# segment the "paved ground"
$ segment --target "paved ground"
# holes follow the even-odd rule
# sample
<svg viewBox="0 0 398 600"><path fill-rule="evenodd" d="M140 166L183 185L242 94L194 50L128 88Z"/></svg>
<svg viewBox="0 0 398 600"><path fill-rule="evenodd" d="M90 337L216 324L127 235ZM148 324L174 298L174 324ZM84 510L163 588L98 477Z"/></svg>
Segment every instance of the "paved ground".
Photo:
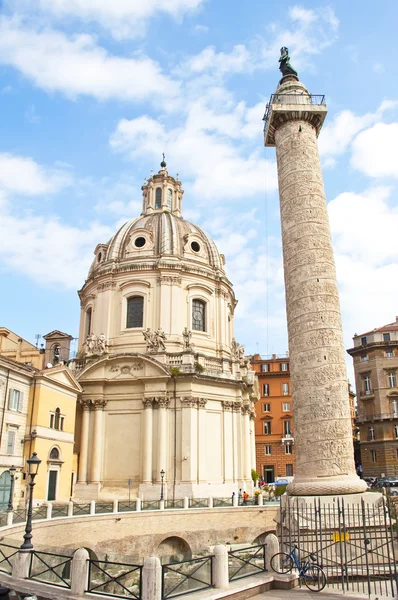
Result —
<svg viewBox="0 0 398 600"><path fill-rule="evenodd" d="M305 589L296 588L292 590L273 590L254 596L252 600L314 600L316 597L319 600L354 600L356 599L361 600L368 599L368 595L363 595L351 593L343 594L331 588L326 588L321 592L310 592L309 590ZM372 594L371 600L386 600L387 596L375 595ZM388 600L392 600L392 596L390 596Z"/></svg>

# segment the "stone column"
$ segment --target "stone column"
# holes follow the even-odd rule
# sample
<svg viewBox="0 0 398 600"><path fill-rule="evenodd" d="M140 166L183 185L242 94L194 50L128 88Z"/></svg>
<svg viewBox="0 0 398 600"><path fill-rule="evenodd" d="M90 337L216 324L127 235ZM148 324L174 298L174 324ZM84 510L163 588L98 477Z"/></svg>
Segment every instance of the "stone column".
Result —
<svg viewBox="0 0 398 600"><path fill-rule="evenodd" d="M170 474L167 471L168 462L167 461L168 448L167 443L167 409L171 401L165 396L154 398L157 403L159 412L158 419L158 430L159 434L158 447L158 458L157 463L158 471L156 475L156 481L161 482L160 470L165 470L165 480L164 478L165 486Z"/></svg>
<svg viewBox="0 0 398 600"><path fill-rule="evenodd" d="M229 400L222 401L223 407L224 449L224 479L225 483L232 483L234 475L233 472L233 464L234 460L233 453L233 431L232 412L233 402Z"/></svg>
<svg viewBox="0 0 398 600"><path fill-rule="evenodd" d="M207 400L204 398L199 398L198 401L198 474L197 478L199 483L207 483L207 455L206 440L204 432L206 431L206 406Z"/></svg>
<svg viewBox="0 0 398 600"><path fill-rule="evenodd" d="M182 412L181 427L181 482L196 482L197 476L197 444L198 416L197 405L199 398L190 396L180 398Z"/></svg>
<svg viewBox="0 0 398 600"><path fill-rule="evenodd" d="M281 217L286 303L295 436L296 474L288 489L289 493L295 496L348 494L366 491L366 483L355 474L352 433L342 328L333 252L317 140L327 110L320 100L310 97L304 85L294 76L286 76L282 80L273 99L265 133L265 144L276 148Z"/></svg>
<svg viewBox="0 0 398 600"><path fill-rule="evenodd" d="M251 455L251 468L257 470L256 465L256 453L255 432L255 412L253 409L250 413L250 433Z"/></svg>
<svg viewBox="0 0 398 600"><path fill-rule="evenodd" d="M244 459L243 479L247 482L251 482L251 451L250 428L250 407L246 405L242 406L243 422L243 461Z"/></svg>
<svg viewBox="0 0 398 600"><path fill-rule="evenodd" d="M107 402L105 399L97 399L92 401L94 412L94 422L93 445L91 464L91 472L90 483L99 483L101 480L101 473L103 449L103 422L104 408Z"/></svg>
<svg viewBox="0 0 398 600"><path fill-rule="evenodd" d="M239 482L243 480L243 470L242 437L242 418L241 409L242 403L239 401L235 401L233 404L233 423L234 445L233 449L234 453L234 482Z"/></svg>
<svg viewBox="0 0 398 600"><path fill-rule="evenodd" d="M153 398L143 398L144 410L144 418L142 444L142 483L152 483L152 454L153 432L153 407L152 409Z"/></svg>
<svg viewBox="0 0 398 600"><path fill-rule="evenodd" d="M79 466L78 483L87 483L88 465L88 455L89 433L90 408L91 400L84 399L80 399L79 401L82 407L82 413L81 432L80 445Z"/></svg>

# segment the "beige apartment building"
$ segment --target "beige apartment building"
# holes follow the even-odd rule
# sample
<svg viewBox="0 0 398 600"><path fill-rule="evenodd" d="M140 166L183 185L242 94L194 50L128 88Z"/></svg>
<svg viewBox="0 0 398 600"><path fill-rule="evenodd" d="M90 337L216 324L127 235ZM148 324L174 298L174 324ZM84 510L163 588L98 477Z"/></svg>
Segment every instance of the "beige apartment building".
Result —
<svg viewBox="0 0 398 600"><path fill-rule="evenodd" d="M398 391L397 382L398 360L398 316L395 322L359 335L355 334L353 338L354 346L347 351L353 357L357 396L357 407L358 413L356 422L360 432L360 442L363 472L363 476L381 476L398 475Z"/></svg>

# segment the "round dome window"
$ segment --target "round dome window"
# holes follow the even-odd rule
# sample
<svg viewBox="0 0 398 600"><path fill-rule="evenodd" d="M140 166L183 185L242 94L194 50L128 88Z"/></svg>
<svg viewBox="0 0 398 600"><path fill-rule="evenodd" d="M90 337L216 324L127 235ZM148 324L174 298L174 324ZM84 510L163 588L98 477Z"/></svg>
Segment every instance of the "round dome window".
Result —
<svg viewBox="0 0 398 600"><path fill-rule="evenodd" d="M195 252L199 252L200 250L200 246L198 242L194 241L192 242L191 243L191 249Z"/></svg>
<svg viewBox="0 0 398 600"><path fill-rule="evenodd" d="M134 243L135 247L140 248L142 248L146 243L146 239L143 237L138 237L135 241Z"/></svg>

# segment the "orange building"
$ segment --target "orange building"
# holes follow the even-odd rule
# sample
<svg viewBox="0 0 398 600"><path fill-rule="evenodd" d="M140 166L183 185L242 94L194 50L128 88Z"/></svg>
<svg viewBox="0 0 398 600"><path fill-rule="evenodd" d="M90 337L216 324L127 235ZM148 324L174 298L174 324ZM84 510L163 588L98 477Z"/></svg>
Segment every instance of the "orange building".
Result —
<svg viewBox="0 0 398 600"><path fill-rule="evenodd" d="M260 392L260 400L255 404L256 412L255 428L256 444L256 469L260 476L266 482L272 482L277 478L294 476L294 440L290 372L288 353L282 356L272 355L272 357L263 358L259 355L254 355L251 361L253 368L257 374Z"/></svg>

